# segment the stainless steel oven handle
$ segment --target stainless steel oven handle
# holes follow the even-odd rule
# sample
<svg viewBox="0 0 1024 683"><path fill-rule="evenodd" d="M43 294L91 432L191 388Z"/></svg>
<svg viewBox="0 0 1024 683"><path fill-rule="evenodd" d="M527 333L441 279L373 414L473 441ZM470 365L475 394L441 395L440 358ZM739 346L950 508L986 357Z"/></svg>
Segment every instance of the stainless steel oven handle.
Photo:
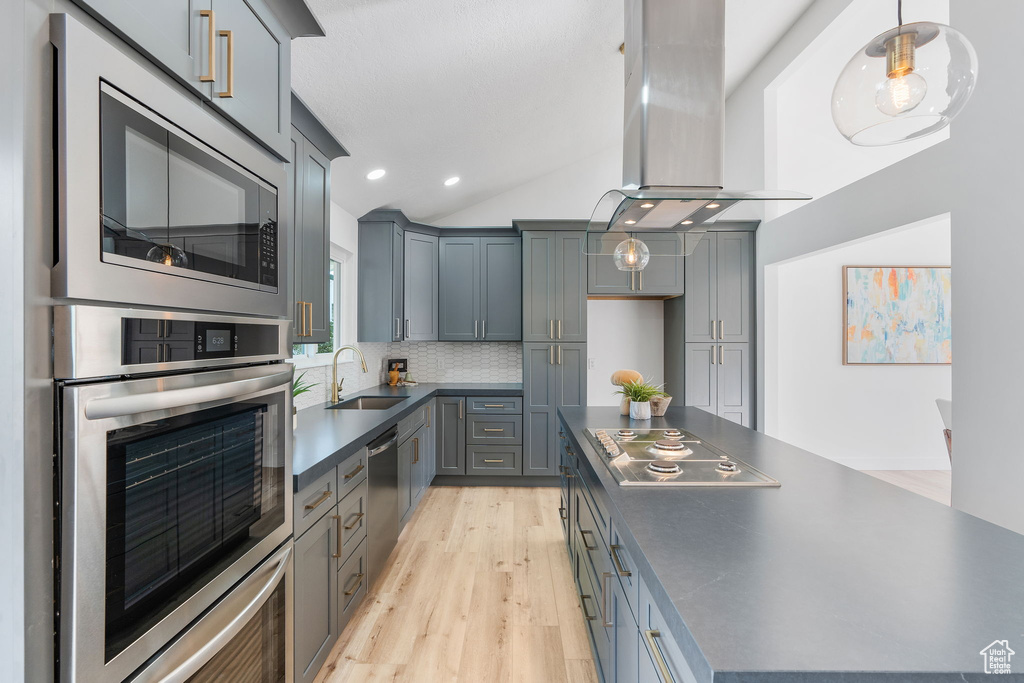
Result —
<svg viewBox="0 0 1024 683"><path fill-rule="evenodd" d="M291 558L292 549L290 545L280 551L275 558L258 570L213 608L207 615L169 647L155 664L145 670L135 681L159 681L163 683L182 683L196 673L222 649L255 615L263 606L284 578ZM219 632L209 634L205 632L219 627ZM256 581L263 582L252 585ZM263 579L269 573L269 578Z"/></svg>
<svg viewBox="0 0 1024 683"><path fill-rule="evenodd" d="M210 402L247 394L288 384L293 376L291 367L286 371L267 376L196 387L177 389L127 396L90 399L85 406L85 415L87 419L94 420L113 418Z"/></svg>

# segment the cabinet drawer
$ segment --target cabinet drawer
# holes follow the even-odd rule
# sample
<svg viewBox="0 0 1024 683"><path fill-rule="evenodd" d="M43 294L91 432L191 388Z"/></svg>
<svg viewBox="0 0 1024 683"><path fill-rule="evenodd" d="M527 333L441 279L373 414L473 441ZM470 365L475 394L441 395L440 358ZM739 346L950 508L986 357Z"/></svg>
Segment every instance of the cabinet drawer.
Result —
<svg viewBox="0 0 1024 683"><path fill-rule="evenodd" d="M601 575L606 569L607 548L599 530L593 515L580 490L577 488L575 506L577 539L579 543L579 555L586 560L584 564L588 567L593 581L597 583L601 579Z"/></svg>
<svg viewBox="0 0 1024 683"><path fill-rule="evenodd" d="M367 463L365 449L351 456L340 464L337 468L338 490L338 499L341 500L367 479Z"/></svg>
<svg viewBox="0 0 1024 683"><path fill-rule="evenodd" d="M522 414L522 397L469 397L467 400L467 412L472 413L495 414Z"/></svg>
<svg viewBox="0 0 1024 683"><path fill-rule="evenodd" d="M366 553L367 544L365 538L354 551L347 561L342 564L337 573L337 584L339 627L339 632L342 631L355 612L362 600L366 596L368 578L367 574Z"/></svg>
<svg viewBox="0 0 1024 683"><path fill-rule="evenodd" d="M312 484L308 486L294 496L294 507L293 522L295 539L300 536L328 512L333 509L339 498L338 494L337 469L333 468L320 477Z"/></svg>
<svg viewBox="0 0 1024 683"><path fill-rule="evenodd" d="M338 537L340 544L338 552L339 560L344 562L365 537L367 524L366 515L367 490L368 486L365 479L358 487L343 498L337 509Z"/></svg>
<svg viewBox="0 0 1024 683"><path fill-rule="evenodd" d="M671 680L683 683L694 683L696 678L672 634L668 631L664 619L646 587L641 580L640 593L640 616L638 623L641 639L645 646L646 653L654 664L656 669L660 669L662 664L670 671ZM641 650L641 668L643 668L645 656Z"/></svg>
<svg viewBox="0 0 1024 683"><path fill-rule="evenodd" d="M577 475L574 480L578 489L582 492L583 496L587 503L596 525L596 531L603 540L606 545L608 544L608 535L609 517L606 510L592 491L589 483L587 480L587 474L583 468L577 468L575 472Z"/></svg>
<svg viewBox="0 0 1024 683"><path fill-rule="evenodd" d="M499 416L471 414L467 416L466 436L468 444L522 445L522 415Z"/></svg>
<svg viewBox="0 0 1024 683"><path fill-rule="evenodd" d="M486 475L522 475L522 446L469 445L467 449L467 474Z"/></svg>
<svg viewBox="0 0 1024 683"><path fill-rule="evenodd" d="M411 414L399 422L398 429L398 433L399 443L401 444L414 434L418 428L426 423L427 405L419 407Z"/></svg>

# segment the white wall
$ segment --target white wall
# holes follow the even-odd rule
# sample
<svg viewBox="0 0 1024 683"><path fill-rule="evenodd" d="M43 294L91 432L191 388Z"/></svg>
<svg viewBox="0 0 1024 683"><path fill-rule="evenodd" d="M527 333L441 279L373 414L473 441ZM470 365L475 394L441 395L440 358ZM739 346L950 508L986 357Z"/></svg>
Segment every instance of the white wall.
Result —
<svg viewBox="0 0 1024 683"><path fill-rule="evenodd" d="M948 265L950 261L950 220L948 215L776 266L778 346L777 360L776 415L766 417L765 433L857 469L948 469L948 458L934 399L951 397L952 366L843 366L841 348L843 317L842 266L847 265Z"/></svg>
<svg viewBox="0 0 1024 683"><path fill-rule="evenodd" d="M621 186L622 172L622 145L620 143L598 153L448 216L434 220L433 224L441 226L487 226L510 225L514 219L589 219L601 196L609 190Z"/></svg>
<svg viewBox="0 0 1024 683"><path fill-rule="evenodd" d="M341 307L342 327L341 344L356 344L357 316L357 295L358 279L357 275L358 251L358 219L347 212L337 204L332 201L330 219L330 235L332 258L344 257L342 290L343 298ZM352 356L347 351L344 356Z"/></svg>
<svg viewBox="0 0 1024 683"><path fill-rule="evenodd" d="M658 384L664 382L664 322L662 301L622 300L589 300L588 307L587 353L588 357L587 390L588 406L616 406L622 398L612 393L617 389L610 384L611 373L621 369L633 369L641 372L646 380Z"/></svg>

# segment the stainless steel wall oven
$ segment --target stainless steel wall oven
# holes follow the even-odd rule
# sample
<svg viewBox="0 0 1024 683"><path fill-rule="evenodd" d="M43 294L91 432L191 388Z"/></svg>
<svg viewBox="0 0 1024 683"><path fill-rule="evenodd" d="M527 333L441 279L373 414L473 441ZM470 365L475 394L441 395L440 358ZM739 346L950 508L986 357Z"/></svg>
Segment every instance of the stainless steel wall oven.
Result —
<svg viewBox="0 0 1024 683"><path fill-rule="evenodd" d="M161 680L172 671L174 680L216 680L227 660L243 658L251 672L241 679L269 683L290 680L292 483L291 478L291 366L280 361L290 354L287 321L84 306L56 307L55 323L60 489L60 612L58 620L62 680L86 681Z"/></svg>

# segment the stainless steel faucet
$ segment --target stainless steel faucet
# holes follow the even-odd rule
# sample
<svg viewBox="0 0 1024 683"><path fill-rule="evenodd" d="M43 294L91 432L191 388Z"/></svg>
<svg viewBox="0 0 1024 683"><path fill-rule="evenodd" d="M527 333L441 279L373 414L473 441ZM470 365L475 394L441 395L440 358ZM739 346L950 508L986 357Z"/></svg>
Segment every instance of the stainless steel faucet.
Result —
<svg viewBox="0 0 1024 683"><path fill-rule="evenodd" d="M368 371L364 356L357 347L351 345L347 345L339 348L334 354L332 366L331 402L338 404L344 378L339 382L337 375L338 356L342 351L351 350L355 352L359 359L361 364L363 373L367 373Z"/></svg>

